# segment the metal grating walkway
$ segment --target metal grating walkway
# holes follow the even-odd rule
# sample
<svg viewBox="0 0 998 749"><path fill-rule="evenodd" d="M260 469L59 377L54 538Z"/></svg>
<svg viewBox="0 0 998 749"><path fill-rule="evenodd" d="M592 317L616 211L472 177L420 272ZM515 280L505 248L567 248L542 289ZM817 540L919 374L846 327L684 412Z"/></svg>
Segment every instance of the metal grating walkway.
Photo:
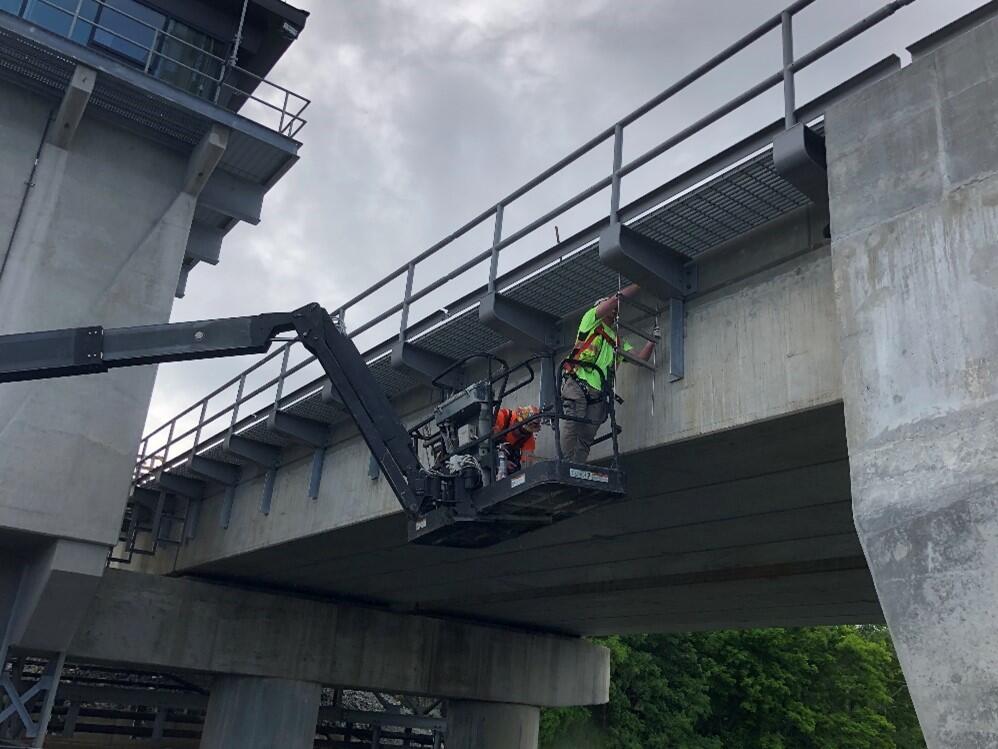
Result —
<svg viewBox="0 0 998 749"><path fill-rule="evenodd" d="M634 229L693 258L805 205L811 201L776 173L769 149L660 206L629 224ZM629 283L600 262L595 233L590 243L557 259L526 279L501 290L511 298L562 318L617 290L619 283ZM478 322L478 303L472 303L425 333L409 340L422 348L456 360L481 351L494 351L508 342L502 335ZM343 412L320 397L326 378L319 376L308 385L280 400L280 411L331 425L347 420ZM393 368L385 344L369 352L371 373L392 399L420 385L419 380ZM267 444L285 446L288 441L268 431L265 414L256 414L238 422L233 432ZM220 434L199 444L198 455L235 464L246 463L224 451ZM187 454L170 460L171 470L189 476L185 465Z"/></svg>

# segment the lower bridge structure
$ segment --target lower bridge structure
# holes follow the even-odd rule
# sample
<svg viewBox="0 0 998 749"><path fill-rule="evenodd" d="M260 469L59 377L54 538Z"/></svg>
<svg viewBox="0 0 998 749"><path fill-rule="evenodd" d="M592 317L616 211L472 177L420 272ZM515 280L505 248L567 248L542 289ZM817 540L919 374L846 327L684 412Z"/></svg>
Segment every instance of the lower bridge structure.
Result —
<svg viewBox="0 0 998 749"><path fill-rule="evenodd" d="M786 117L628 204L620 201L620 179L644 164L621 158L623 120L604 134L616 144L613 172L592 190L610 190L611 214L504 274L495 259L518 235L501 233L504 201L485 215L495 223L495 245L458 271L490 265L489 281L425 319L409 322L410 308L450 278L413 290L418 257L384 282L405 279L405 297L392 310L352 329L349 312L363 294L336 310L349 333L360 334L391 318L400 332L364 353L370 369L408 424L417 423L441 401L440 374L455 388L482 375L478 351L515 363L543 351L568 351L584 310L633 281L642 285L639 298L622 304L621 335L639 344L658 325L663 333L651 365L623 364L615 383L627 498L486 549L456 549L407 544L405 514L315 364L293 363L285 346L267 358L279 373L257 387L260 364L142 440L121 527L105 571L80 568L83 543L68 535L53 549L32 538L0 547L4 559L27 561L17 580L0 575L0 601L14 601L3 644L30 676L9 684L8 712L50 724L50 746L77 746L65 731L103 688L120 703L148 707L139 741L151 747L191 709L190 746L414 746L487 749L536 748L539 707L598 704L609 699L609 653L584 636L750 627L888 623L929 747L977 747L998 743L994 698L998 672L988 652L994 637L998 386L998 6L993 4L911 46L910 65L893 56L802 107L789 96ZM342 704L343 689L400 696L374 718ZM140 683L149 694L80 678L87 667ZM540 373L510 403L539 403L552 383ZM784 83L808 57L792 57L769 86ZM72 628L49 622L73 600ZM543 430L537 452L553 451L551 429ZM592 449L594 462L610 458L606 439ZM766 27L787 32L792 9Z"/></svg>

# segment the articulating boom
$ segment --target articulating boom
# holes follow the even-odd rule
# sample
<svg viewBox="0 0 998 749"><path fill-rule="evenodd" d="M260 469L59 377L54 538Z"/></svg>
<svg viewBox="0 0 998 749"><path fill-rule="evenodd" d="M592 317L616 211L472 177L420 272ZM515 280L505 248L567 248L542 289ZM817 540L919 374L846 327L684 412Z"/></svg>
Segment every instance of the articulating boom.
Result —
<svg viewBox="0 0 998 749"><path fill-rule="evenodd" d="M618 470L574 465L560 460L538 462L511 476L496 480L491 453L491 421L495 405L491 379L472 387L488 394L472 401L486 433L470 446L453 447L459 468L447 470L445 459L429 470L419 462L417 433L407 431L352 341L337 328L327 311L317 304L309 304L295 311L216 320L111 329L91 327L0 336L0 383L105 372L111 368L265 352L278 334L295 330L304 346L316 357L368 446L410 520L409 538L422 544L469 547L490 545L570 516L624 493L622 474ZM462 408L460 416L437 415L441 432L454 432L454 420L468 418L469 408Z"/></svg>

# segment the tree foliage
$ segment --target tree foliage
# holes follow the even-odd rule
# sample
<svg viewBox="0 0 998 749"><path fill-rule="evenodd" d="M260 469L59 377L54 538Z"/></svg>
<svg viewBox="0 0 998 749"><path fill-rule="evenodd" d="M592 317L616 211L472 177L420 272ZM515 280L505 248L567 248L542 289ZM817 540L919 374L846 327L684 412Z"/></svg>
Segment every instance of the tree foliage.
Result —
<svg viewBox="0 0 998 749"><path fill-rule="evenodd" d="M669 635L650 635L602 638L598 641L610 649L613 668L609 704L602 706L543 711L540 744L545 749L780 749L924 749L924 743L890 639L884 627L841 627L751 630Z"/></svg>

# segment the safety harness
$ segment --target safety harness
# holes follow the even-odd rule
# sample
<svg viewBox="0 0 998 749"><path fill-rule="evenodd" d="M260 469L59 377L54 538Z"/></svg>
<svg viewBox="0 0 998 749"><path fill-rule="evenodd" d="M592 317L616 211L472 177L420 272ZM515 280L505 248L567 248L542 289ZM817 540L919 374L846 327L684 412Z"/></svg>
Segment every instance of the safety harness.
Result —
<svg viewBox="0 0 998 749"><path fill-rule="evenodd" d="M579 360L581 356L594 346L597 340L601 339L612 347L616 347L616 339L609 334L603 321L599 320L595 329L584 339L577 342L568 358L572 360ZM571 361L566 361L563 366L563 376L571 377L581 384L589 402L596 402L600 399L592 400L588 397L588 390L595 389L582 379L578 377L577 372L579 365Z"/></svg>

